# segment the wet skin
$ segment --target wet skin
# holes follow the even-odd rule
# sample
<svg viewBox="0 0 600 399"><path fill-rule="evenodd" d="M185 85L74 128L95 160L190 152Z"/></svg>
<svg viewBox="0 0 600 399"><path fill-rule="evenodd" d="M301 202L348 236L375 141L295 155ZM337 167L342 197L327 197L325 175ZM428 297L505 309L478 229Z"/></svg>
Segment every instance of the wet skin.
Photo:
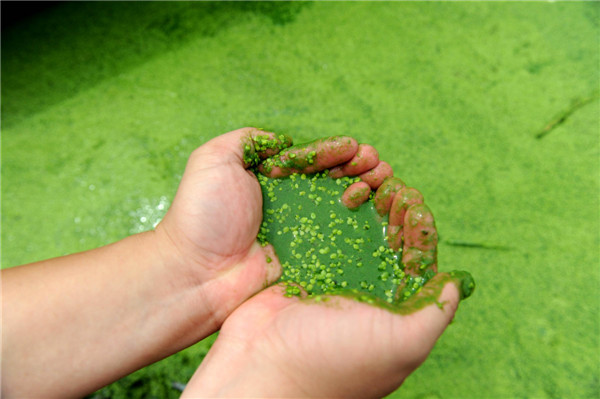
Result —
<svg viewBox="0 0 600 399"><path fill-rule="evenodd" d="M345 188L339 202L350 209L357 209L370 203L381 217L377 221L385 232L382 244L389 247L400 259L401 273L381 268L376 281L341 288L338 284L321 284L322 290L306 290L316 284L314 278L294 282L302 285L296 285L289 277L295 273L288 273L288 284L287 293L293 295L304 295L341 294L353 297L357 300L377 304L381 298L388 304L392 302L403 302L420 291L440 294L440 290L433 290L427 284L433 285L437 281L446 281L462 278L468 279L464 273L445 274L433 280L437 273L437 232L432 212L424 203L422 194L414 188L408 188L399 177L394 177L389 165L380 159L377 151L370 145L357 143L353 138L342 136L325 138L287 148L292 141L279 135L274 142L265 147L283 149L280 153L261 162L256 169L262 174L272 179L284 179L304 174L313 175L320 171L328 170L329 178L341 178L345 176L356 176L360 181L348 182L341 186ZM389 293L386 298L369 294L377 283L386 282L388 274L396 278L392 280L396 285L392 301ZM290 246L297 248L287 252L279 247L280 255L284 257L284 266L300 263L299 258L305 254L291 241ZM320 258L323 263L328 262L329 248L324 247L312 256L312 262ZM281 214L286 208L269 209L269 201L276 197L272 192L263 199L266 211ZM322 273L335 281L333 270L323 268ZM304 225L299 228L307 233L315 235L310 226ZM428 302L419 301L419 307L415 301L413 312ZM314 223L307 215L300 219L309 224ZM264 221L261 233L267 232L269 224ZM295 193L286 198L292 204ZM319 223L323 224L331 221L323 217ZM261 182L264 191L267 187L264 178ZM263 244L268 241L264 233L261 240ZM338 261L338 271L343 274L343 269ZM373 259L371 268L378 267ZM284 190L294 191L292 185ZM310 260L303 268L310 267ZM304 251L315 250L304 247ZM325 187L318 187L325 193ZM374 185L376 192L370 191ZM299 188L300 195L305 193ZM271 220L265 214L264 219ZM279 235L285 234L285 229Z"/></svg>
<svg viewBox="0 0 600 399"><path fill-rule="evenodd" d="M265 212L258 240L265 245L270 218L273 229L279 221L283 237L295 228L295 241L314 239L313 247L332 257L333 253L320 246L319 228L328 220L332 227L330 240L348 238L357 255L361 248L356 237L351 238L347 232L362 227L364 219L353 219L350 215L370 215L368 232L378 231L378 235L364 237L379 237L381 245L372 256L399 253L388 246L384 220L398 196L391 220L402 238L402 261L407 263L393 297L377 297L365 287L338 289L339 281L326 275L320 280L322 292L310 294L315 287L293 283L300 275L289 274L296 266L283 260L283 250L280 256L284 277L291 276L291 280L267 288L244 303L228 317L215 344L190 381L182 397L360 397L383 397L399 387L409 374L422 363L452 318L460 300L468 297L476 286L467 272L437 273L435 254L437 235L432 213L419 199L416 190L401 190L406 186L400 179L391 177L384 164L385 182L370 199L352 210L346 209L363 199L358 192L374 186L360 177L332 180L326 170L353 159L358 149L353 139L331 138L293 147L255 170L268 176L258 176L262 189ZM281 204L286 191L289 198L308 197L315 205L307 216L295 215L300 205L291 201ZM303 251L294 253L297 264L312 265ZM376 265L365 262L363 269L379 270ZM338 202L325 195L338 195ZM359 176L374 174L364 170ZM287 218L297 225L286 225Z"/></svg>
<svg viewBox="0 0 600 399"><path fill-rule="evenodd" d="M258 168L260 172L269 177L276 178L288 176L294 173L298 173L309 174L333 167L349 160L356 154L358 148L358 144L355 139L343 136L337 136L328 138L319 139L312 142L288 148L277 155L266 160L260 164Z"/></svg>
<svg viewBox="0 0 600 399"><path fill-rule="evenodd" d="M361 180L367 183L371 188L375 190L379 188L379 187L387 177L393 176L393 171L391 167L388 163L384 161L380 161L374 168L360 175Z"/></svg>
<svg viewBox="0 0 600 399"><path fill-rule="evenodd" d="M402 245L403 235L404 219L408 209L411 205L422 204L424 200L422 194L414 188L404 187L395 195L391 205L389 217L388 241L391 248L395 250L400 249Z"/></svg>
<svg viewBox="0 0 600 399"><path fill-rule="evenodd" d="M355 176L370 171L379 164L379 156L377 150L373 147L367 144L359 144L356 153L352 159L341 165L335 167L330 170L330 176L334 178L339 178L345 176Z"/></svg>
<svg viewBox="0 0 600 399"><path fill-rule="evenodd" d="M371 194L371 190L369 185L363 181L359 182L355 182L347 188L342 196L341 200L344 205L350 209L354 209L358 207L369 199L369 195Z"/></svg>

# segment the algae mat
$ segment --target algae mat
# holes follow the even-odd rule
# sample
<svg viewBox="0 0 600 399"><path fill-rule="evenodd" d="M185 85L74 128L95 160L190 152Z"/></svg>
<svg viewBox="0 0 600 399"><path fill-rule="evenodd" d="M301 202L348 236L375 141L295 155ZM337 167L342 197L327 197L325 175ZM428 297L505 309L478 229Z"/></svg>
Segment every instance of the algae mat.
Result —
<svg viewBox="0 0 600 399"><path fill-rule="evenodd" d="M92 248L152 227L169 207L189 152L213 136L248 124L290 134L299 142L330 134L347 134L374 145L406 182L420 188L435 216L440 235L439 270L465 269L471 271L478 285L428 359L392 397L421 398L513 398L596 397L600 396L599 215L599 102L599 3L416 3L67 3L2 33L2 267ZM171 382L185 382L205 354L214 337L99 391L98 397L177 397Z"/></svg>

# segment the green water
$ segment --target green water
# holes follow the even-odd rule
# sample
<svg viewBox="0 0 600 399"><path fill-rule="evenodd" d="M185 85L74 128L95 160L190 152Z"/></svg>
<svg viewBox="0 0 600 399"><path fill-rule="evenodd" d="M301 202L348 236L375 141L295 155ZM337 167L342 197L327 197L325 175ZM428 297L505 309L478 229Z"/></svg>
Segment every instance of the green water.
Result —
<svg viewBox="0 0 600 399"><path fill-rule="evenodd" d="M269 179L259 175L263 198L263 221L259 235L259 241L273 244L283 268L282 280L300 285L310 295L329 293L333 291L355 289L392 303L397 296L397 288L405 274L397 252L388 247L386 237L387 219L378 215L371 200L354 210L347 209L339 200L347 186L359 178L332 179L322 174L299 176L295 174L285 179Z"/></svg>
<svg viewBox="0 0 600 399"><path fill-rule="evenodd" d="M348 209L341 201L342 193L353 183L361 180L357 177L333 179L328 176L328 171L311 175L292 174L289 178L273 179L258 175L263 197L263 221L257 238L263 244L269 243L274 246L283 269L281 281L288 283L287 295L299 295L301 290L295 285L300 285L307 295L314 296L335 292L355 295L369 301L380 299L386 304L396 304L407 299L422 288L435 272L422 273L418 276L409 276L402 261L402 250L396 251L390 248L386 239L387 235L388 217L378 215L372 198L354 210Z"/></svg>
<svg viewBox="0 0 600 399"><path fill-rule="evenodd" d="M425 363L392 397L421 398L579 398L600 396L599 173L599 4L594 2L558 3L188 3L114 3L69 3L2 33L2 268L95 247L153 226L171 202L189 152L212 137L245 125L257 126L292 135L298 143L331 134L347 134L374 145L407 184L419 188L435 216L440 237L439 270L468 269L479 284L474 296L462 304L456 318ZM178 395L168 384L188 379L209 346L210 340L122 380L102 393L125 397ZM563 114L569 115L540 140L534 137ZM586 104L570 112L574 105L590 97ZM468 247L456 243L485 244Z"/></svg>

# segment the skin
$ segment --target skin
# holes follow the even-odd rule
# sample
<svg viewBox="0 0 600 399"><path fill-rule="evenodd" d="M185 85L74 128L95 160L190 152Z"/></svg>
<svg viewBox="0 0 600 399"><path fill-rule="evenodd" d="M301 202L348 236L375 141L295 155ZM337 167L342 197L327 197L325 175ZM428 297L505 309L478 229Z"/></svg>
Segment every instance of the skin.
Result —
<svg viewBox="0 0 600 399"><path fill-rule="evenodd" d="M289 295L290 286L278 285L261 292L234 311L225 323L215 344L188 384L182 397L345 397L378 398L393 392L423 362L446 327L452 320L460 300L470 296L475 286L470 274L464 272L438 273L407 301L391 303L364 300L353 294L330 294L307 298L301 286L293 287L299 295ZM431 213L425 205L416 203L409 206L405 211L402 236L406 237L405 248L411 251L410 265L420 265L429 261L429 251L433 251L434 262L426 268L417 267L409 270L417 276L436 272L435 257L437 235ZM389 193L395 194L403 183L399 179L389 181ZM413 192L407 190L407 198L419 197Z"/></svg>
<svg viewBox="0 0 600 399"><path fill-rule="evenodd" d="M281 269L271 247L261 247L256 240L262 214L246 209L261 209L262 197L255 176L243 167L241 142L264 132L248 128L217 137L192 153L173 204L156 230L132 236L113 244L82 253L2 270L3 312L2 340L2 394L6 397L81 397L144 366L179 351L216 331L228 315L245 300L279 278ZM267 255L274 260L266 263Z"/></svg>
<svg viewBox="0 0 600 399"><path fill-rule="evenodd" d="M286 149L275 156L258 165L258 171L269 178L283 178L295 173L312 174L326 169L330 169L329 175L333 178L339 178L345 176L352 176L367 173L380 164L377 149L367 144L357 144L355 139L344 136L335 136L297 145ZM370 193L370 186L367 191L364 184L359 186L349 187L342 197L342 203L351 209L359 206L367 200ZM283 149L291 144L291 139L286 136L279 136L270 148L279 146ZM250 155L249 160L258 158ZM252 163L246 160L246 164Z"/></svg>
<svg viewBox="0 0 600 399"><path fill-rule="evenodd" d="M389 217L388 238L388 242L391 248L397 251L402 247L404 220L407 210L411 205L423 203L423 196L419 191L413 188L403 187L395 196L390 209Z"/></svg>
<svg viewBox="0 0 600 399"><path fill-rule="evenodd" d="M437 272L437 247L438 237L432 212L425 204L415 204L408 207L404 220L404 240L402 261L405 265L408 273L414 276L422 274L430 270Z"/></svg>
<svg viewBox="0 0 600 399"><path fill-rule="evenodd" d="M448 280L441 283L434 279L412 301L402 306L410 307L420 300L428 304L417 312L402 314L339 296L330 296L328 300L316 303L312 300L284 296L285 288L278 286L269 288L242 305L226 321L215 344L189 383L182 397L345 397L378 398L393 392L426 358L436 341L454 316L460 296L458 288L462 285L461 280Z"/></svg>
<svg viewBox="0 0 600 399"><path fill-rule="evenodd" d="M215 138L192 153L171 208L155 230L128 237L116 243L86 252L2 270L3 317L2 334L2 396L7 397L81 397L142 367L172 354L196 342L218 330L228 315L244 301L279 278L282 269L271 246L261 247L256 238L262 218L262 195L256 176L245 167L290 144L290 139L252 128L244 128ZM326 140L312 145L321 154L331 150L332 142ZM350 146L344 160L352 158L357 147ZM332 166L319 161L311 170Z"/></svg>
<svg viewBox="0 0 600 399"><path fill-rule="evenodd" d="M337 136L317 140L307 143L294 146L267 160L258 166L259 171L267 177L276 178L286 177L294 173L300 173L309 174L332 168L353 158L358 149L358 144L354 138L343 136Z"/></svg>
<svg viewBox="0 0 600 399"><path fill-rule="evenodd" d="M356 155L351 159L342 165L335 167L330 170L329 176L333 178L340 178L346 176L350 176L365 175L372 172L380 163L379 159L379 155L376 149L370 145L366 144L359 144ZM359 202L356 200L352 200L349 198L356 196L358 188L356 187L348 187L346 192L342 195L342 201L348 208L353 209L362 204L365 201ZM361 187L361 192L365 191ZM370 195L370 188L368 191Z"/></svg>
<svg viewBox="0 0 600 399"><path fill-rule="evenodd" d="M378 189L385 179L393 176L393 171L391 167L388 163L384 161L380 161L373 169L364 173L360 174L360 178L365 182L374 190Z"/></svg>
<svg viewBox="0 0 600 399"><path fill-rule="evenodd" d="M387 215L390 209L393 200L396 194L401 188L405 187L405 183L400 179L396 177L387 177L383 182L376 192L374 198L374 205L379 215L383 216Z"/></svg>
<svg viewBox="0 0 600 399"><path fill-rule="evenodd" d="M354 157L342 165L332 168L329 175L334 178L340 178L346 176L357 176L371 170L379 164L379 155L376 149L370 145L366 144L359 144L358 147L357 152Z"/></svg>
<svg viewBox="0 0 600 399"><path fill-rule="evenodd" d="M146 365L177 352L221 328L221 335L184 394L190 396L379 396L395 389L423 360L453 315L460 295L458 288L470 284L458 279L445 280L422 292L435 305L425 306L407 316L334 295L325 303L286 297L280 285L258 292L279 278L282 269L272 247L260 245L256 239L261 220L262 195L255 175L243 167L257 162L248 155L277 148L248 149L246 145L257 142L253 137L268 135L282 147L289 143L259 129L245 128L215 138L192 153L171 208L155 230L135 235L110 245L82 253L2 270L3 312L2 341L2 396L7 397L81 397ZM329 162L320 160L293 167L303 172L332 167ZM328 139L312 144L315 152L328 155L333 143ZM352 140L345 140L344 158L354 157Z"/></svg>
<svg viewBox="0 0 600 399"><path fill-rule="evenodd" d="M346 189L342 195L341 200L344 205L350 209L355 209L368 200L371 190L368 184L364 182L357 182L352 184Z"/></svg>

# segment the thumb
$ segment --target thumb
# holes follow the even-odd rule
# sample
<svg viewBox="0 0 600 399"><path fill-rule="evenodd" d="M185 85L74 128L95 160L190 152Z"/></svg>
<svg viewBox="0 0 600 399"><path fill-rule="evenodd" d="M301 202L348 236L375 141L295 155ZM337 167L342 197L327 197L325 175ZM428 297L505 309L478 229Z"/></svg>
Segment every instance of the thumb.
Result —
<svg viewBox="0 0 600 399"><path fill-rule="evenodd" d="M227 318L224 323L220 333L221 335L243 341L247 335L261 332L269 325L274 317L285 308L299 301L300 297L286 295L289 286L284 283L278 283L263 290L246 301L239 308L235 310L234 316Z"/></svg>
<svg viewBox="0 0 600 399"><path fill-rule="evenodd" d="M206 143L197 149L195 156L202 159L204 166L211 166L220 165L224 163L232 163L242 165L245 167L256 166L263 159L276 154L282 150L292 145L292 139L286 135L267 132L257 128L245 127L216 137Z"/></svg>
<svg viewBox="0 0 600 399"><path fill-rule="evenodd" d="M423 286L422 290L400 305L400 313L405 314L404 321L408 326L406 330L408 334L407 341L414 343L411 350L415 368L423 362L455 315L460 300L465 299L471 295L475 287L474 280L468 272L455 271L448 273L439 273Z"/></svg>

